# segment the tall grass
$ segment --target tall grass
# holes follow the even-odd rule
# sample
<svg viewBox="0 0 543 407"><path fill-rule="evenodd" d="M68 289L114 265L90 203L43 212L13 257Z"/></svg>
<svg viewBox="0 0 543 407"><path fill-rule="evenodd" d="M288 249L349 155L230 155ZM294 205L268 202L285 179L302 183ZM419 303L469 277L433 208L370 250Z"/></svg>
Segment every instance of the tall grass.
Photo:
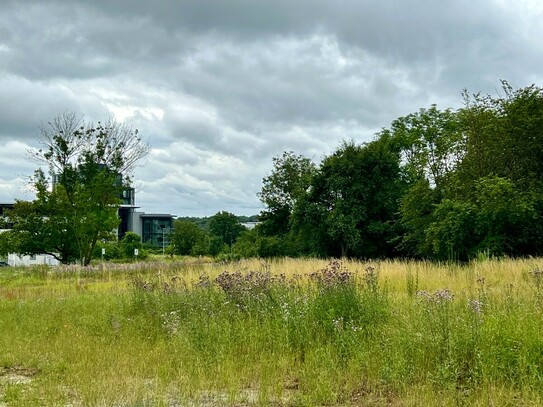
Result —
<svg viewBox="0 0 543 407"><path fill-rule="evenodd" d="M94 269L67 268L2 270L0 277L0 405L166 405L303 405L541 405L543 392L543 260L484 260L463 265L392 261L367 263L352 261L291 260L283 259L270 262L256 260L224 264L148 263L98 266Z"/></svg>

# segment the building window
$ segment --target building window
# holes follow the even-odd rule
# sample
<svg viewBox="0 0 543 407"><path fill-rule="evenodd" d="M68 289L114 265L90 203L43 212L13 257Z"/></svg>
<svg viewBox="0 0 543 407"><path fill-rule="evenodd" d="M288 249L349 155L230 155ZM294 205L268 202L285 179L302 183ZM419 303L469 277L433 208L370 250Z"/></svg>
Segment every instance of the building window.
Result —
<svg viewBox="0 0 543 407"><path fill-rule="evenodd" d="M168 217L145 217L142 221L142 239L143 243L150 244L154 246L162 246L168 242L168 236L171 230L172 226L172 219Z"/></svg>

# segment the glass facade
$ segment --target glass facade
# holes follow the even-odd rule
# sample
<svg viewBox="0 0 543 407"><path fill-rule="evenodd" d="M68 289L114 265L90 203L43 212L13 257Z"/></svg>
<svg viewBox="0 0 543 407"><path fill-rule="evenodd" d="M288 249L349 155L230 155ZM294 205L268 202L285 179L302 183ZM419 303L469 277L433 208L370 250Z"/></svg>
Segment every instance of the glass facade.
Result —
<svg viewBox="0 0 543 407"><path fill-rule="evenodd" d="M135 192L134 188L124 188L121 194L121 204L124 205L129 205L131 206L135 205Z"/></svg>
<svg viewBox="0 0 543 407"><path fill-rule="evenodd" d="M169 245L169 234L172 230L173 220L171 215L146 215L141 217L142 221L142 242L148 244L159 247L164 247Z"/></svg>

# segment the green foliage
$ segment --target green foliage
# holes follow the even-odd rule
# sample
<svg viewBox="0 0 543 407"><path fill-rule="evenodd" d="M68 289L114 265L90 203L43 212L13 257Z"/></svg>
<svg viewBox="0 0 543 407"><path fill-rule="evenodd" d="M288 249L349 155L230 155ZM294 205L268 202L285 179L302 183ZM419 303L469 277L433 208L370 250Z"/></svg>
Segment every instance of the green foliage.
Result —
<svg viewBox="0 0 543 407"><path fill-rule="evenodd" d="M93 256L95 258L102 258L102 249L106 249L102 259L106 260L128 260L130 261L135 259L135 249L138 249L138 253L137 260L144 260L148 257L149 253L142 243L139 235L133 232L127 232L123 238L119 241L101 241L97 243Z"/></svg>
<svg viewBox="0 0 543 407"><path fill-rule="evenodd" d="M209 230L209 224L210 218L208 217L178 217L177 220L189 222L193 223L197 225L203 230L208 232Z"/></svg>
<svg viewBox="0 0 543 407"><path fill-rule="evenodd" d="M0 232L0 256L5 256L12 252L12 247L11 236L10 232Z"/></svg>
<svg viewBox="0 0 543 407"><path fill-rule="evenodd" d="M228 245L225 244L220 237L212 235L205 235L203 240L198 244L193 247L192 254L195 255L203 255L208 254L214 256L218 255L220 253L226 252L229 250Z"/></svg>
<svg viewBox="0 0 543 407"><path fill-rule="evenodd" d="M239 236L246 228L242 225L234 214L224 211L220 211L210 218L209 225L209 229L211 234L216 237L219 238L221 243L231 247Z"/></svg>
<svg viewBox="0 0 543 407"><path fill-rule="evenodd" d="M421 109L417 112L397 119L392 122L390 131L393 136L394 146L400 149L404 163L403 170L406 177L410 180L428 179L429 183L433 186L439 187L447 181L447 175L455 169L463 155L463 142L458 119L456 113L449 109L442 111L438 109L436 105L432 105L429 109ZM388 132L384 131L382 135Z"/></svg>
<svg viewBox="0 0 543 407"><path fill-rule="evenodd" d="M383 257L393 255L394 248L390 241L395 235L398 200L403 190L403 184L400 177L399 156L393 149L386 135L368 144L359 146L352 142L343 144L335 153L325 159L312 179L311 187L307 199L301 200L300 205L295 212L294 231L302 235L310 235L314 239L311 245L319 251L321 255L334 256Z"/></svg>
<svg viewBox="0 0 543 407"><path fill-rule="evenodd" d="M173 231L170 235L170 240L174 253L181 255L185 255L194 254L193 250L199 254L205 254L209 253L208 241L206 232L197 225L197 224L187 220L177 219L174 223Z"/></svg>
<svg viewBox="0 0 543 407"><path fill-rule="evenodd" d="M288 235L272 236L267 236L262 234L262 230L259 225L258 227L245 231L241 234L232 248L232 251L243 258L251 258L253 257L268 258L291 256L296 253L296 249L294 249Z"/></svg>
<svg viewBox="0 0 543 407"><path fill-rule="evenodd" d="M539 161L541 149L539 139L543 131L543 122L540 117L543 106L543 94L541 89L533 86L515 91L504 81L505 98L497 98L465 95L465 107L454 114L449 111L439 113L435 108L394 121L392 131L393 137L410 142L401 147L406 158L404 169L414 180L400 202L401 223L405 231L399 246L411 255L441 259L467 260L483 252L489 255L537 255L543 251L536 235L541 232L542 207L541 202L543 180ZM421 127L421 123L437 122L437 126Z"/></svg>
<svg viewBox="0 0 543 407"><path fill-rule="evenodd" d="M476 242L476 220L477 208L468 202L453 201L445 199L436 206L432 215L432 221L429 225L426 231L427 247L431 248L431 253L427 253L427 257L435 257L439 259L460 260L465 261L472 257L477 249L474 245Z"/></svg>
<svg viewBox="0 0 543 407"><path fill-rule="evenodd" d="M262 245L269 243L274 253L281 252L289 255L348 256L367 258L406 256L444 260L468 260L483 252L490 256L537 255L543 253L543 245L538 237L543 231L543 90L535 85L516 90L502 80L503 98L464 93L464 107L455 111L451 109L439 110L436 105L394 120L389 129L383 129L371 143L358 145L353 142L344 142L317 167L307 159L289 152L273 159L273 171L264 181L259 197L267 208L262 212L260 232L246 235L236 250L243 255L263 255ZM267 241L263 236L276 238Z"/></svg>
<svg viewBox="0 0 543 407"><path fill-rule="evenodd" d="M414 189L404 199L402 208L406 227L409 232L404 239L403 244L415 243L418 254L430 258L466 261L486 252L487 256L540 254L543 248L537 236L541 229L541 213L538 206L541 198L537 195L523 193L516 188L510 180L498 177L482 177L474 185L474 193L462 200L443 199L440 203L425 206L423 197L414 201L407 200L418 190Z"/></svg>
<svg viewBox="0 0 543 407"><path fill-rule="evenodd" d="M98 242L96 246L93 254L93 258L98 259L103 259L107 261L123 259L124 258L124 254L120 245L118 241L102 241ZM105 249L105 254L102 255L102 249Z"/></svg>
<svg viewBox="0 0 543 407"><path fill-rule="evenodd" d="M124 258L134 258L136 249L138 250L138 254L137 258L144 260L148 255L145 249L144 251L143 245L141 241L141 237L137 234L133 232L127 232L123 237L119 245Z"/></svg>
<svg viewBox="0 0 543 407"><path fill-rule="evenodd" d="M232 251L237 254L244 258L254 258L261 257L259 253L260 252L259 248L261 237L260 237L256 228L243 232L238 238L236 242L232 247Z"/></svg>
<svg viewBox="0 0 543 407"><path fill-rule="evenodd" d="M58 190L46 192L47 185L43 179L37 184L40 188L37 195L37 199L31 202L23 201L16 201L14 208L10 213L10 218L13 223L13 228L10 232L11 247L10 251L21 254L47 253L52 255L63 263L69 263L75 261L79 258L78 247L74 235L74 228L70 227L69 220L63 215L66 203L63 199L63 194ZM37 172L37 176L42 176L42 172Z"/></svg>
<svg viewBox="0 0 543 407"><path fill-rule="evenodd" d="M267 235L283 235L288 233L290 229L291 216L298 202L306 195L311 183L312 178L316 171L316 166L311 160L301 155L297 155L291 151L289 152L284 152L281 157L273 157L273 172L263 179L263 184L262 189L258 196L266 208L261 214L260 217L262 231Z"/></svg>

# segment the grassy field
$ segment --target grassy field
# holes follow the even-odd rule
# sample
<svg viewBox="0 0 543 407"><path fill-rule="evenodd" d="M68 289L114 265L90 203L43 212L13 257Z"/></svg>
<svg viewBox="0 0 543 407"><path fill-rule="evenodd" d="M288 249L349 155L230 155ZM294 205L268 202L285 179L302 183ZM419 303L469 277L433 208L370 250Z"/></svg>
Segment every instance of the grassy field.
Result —
<svg viewBox="0 0 543 407"><path fill-rule="evenodd" d="M100 266L85 270L77 268L0 268L0 406L282 406L543 406L543 259L509 260L482 260L463 265L416 262L359 262L286 259L266 262L258 260L227 264L158 262Z"/></svg>

